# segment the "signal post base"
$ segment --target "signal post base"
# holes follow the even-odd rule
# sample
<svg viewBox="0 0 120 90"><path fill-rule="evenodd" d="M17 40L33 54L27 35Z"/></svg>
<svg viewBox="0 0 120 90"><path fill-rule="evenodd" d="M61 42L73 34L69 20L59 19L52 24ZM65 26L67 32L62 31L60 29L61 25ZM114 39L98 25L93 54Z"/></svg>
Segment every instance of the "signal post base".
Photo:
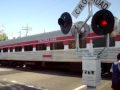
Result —
<svg viewBox="0 0 120 90"><path fill-rule="evenodd" d="M87 55L89 56L83 56L82 61L82 72L83 70L82 76L82 80L83 84L87 86L87 90L96 90L96 86L100 83L101 77L101 64L100 59L99 59L95 56L91 56Z"/></svg>
<svg viewBox="0 0 120 90"><path fill-rule="evenodd" d="M96 87L91 86L87 86L87 90L96 90Z"/></svg>

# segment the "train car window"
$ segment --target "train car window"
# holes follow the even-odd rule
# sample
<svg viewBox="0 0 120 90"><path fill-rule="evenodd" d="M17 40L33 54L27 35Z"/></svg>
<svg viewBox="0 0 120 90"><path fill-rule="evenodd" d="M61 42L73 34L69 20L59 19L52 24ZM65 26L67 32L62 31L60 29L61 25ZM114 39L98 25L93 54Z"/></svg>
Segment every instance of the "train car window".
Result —
<svg viewBox="0 0 120 90"><path fill-rule="evenodd" d="M55 50L64 49L64 45L63 42L54 42L56 43L51 43L50 45L50 49L53 50Z"/></svg>
<svg viewBox="0 0 120 90"><path fill-rule="evenodd" d="M54 45L52 42L50 45L50 50L55 50Z"/></svg>
<svg viewBox="0 0 120 90"><path fill-rule="evenodd" d="M36 47L36 51L42 50L46 50L46 44L37 44Z"/></svg>
<svg viewBox="0 0 120 90"><path fill-rule="evenodd" d="M26 45L28 46L24 46L24 51L33 51L33 45Z"/></svg>
<svg viewBox="0 0 120 90"><path fill-rule="evenodd" d="M75 41L70 41L69 44L69 49L75 49Z"/></svg>
<svg viewBox="0 0 120 90"><path fill-rule="evenodd" d="M8 48L3 48L3 52L8 52Z"/></svg>
<svg viewBox="0 0 120 90"><path fill-rule="evenodd" d="M10 51L11 52L13 52L13 48L11 46Z"/></svg>
<svg viewBox="0 0 120 90"><path fill-rule="evenodd" d="M22 47L20 46L16 47L15 48L15 52L21 52L22 51ZM11 50L12 52L12 49Z"/></svg>
<svg viewBox="0 0 120 90"><path fill-rule="evenodd" d="M1 54L1 50L0 48L0 52Z"/></svg>
<svg viewBox="0 0 120 90"><path fill-rule="evenodd" d="M106 37L101 37L103 38L99 38L93 39L93 45L94 49L96 47L105 47L106 45ZM115 46L115 42L114 38L110 37L110 47L111 47Z"/></svg>

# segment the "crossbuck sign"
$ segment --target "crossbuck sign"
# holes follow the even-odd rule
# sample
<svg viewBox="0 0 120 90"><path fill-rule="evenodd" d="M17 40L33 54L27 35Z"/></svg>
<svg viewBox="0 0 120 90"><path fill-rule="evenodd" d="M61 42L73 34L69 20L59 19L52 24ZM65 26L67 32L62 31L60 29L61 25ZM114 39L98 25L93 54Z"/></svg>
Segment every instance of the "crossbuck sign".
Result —
<svg viewBox="0 0 120 90"><path fill-rule="evenodd" d="M110 7L111 3L106 0L93 0L94 5L100 9L108 9Z"/></svg>
<svg viewBox="0 0 120 90"><path fill-rule="evenodd" d="M83 10L90 0L81 0L77 5L73 11L72 14L75 18L78 18L79 15ZM100 9L108 9L110 7L111 3L106 0L92 0L93 4Z"/></svg>

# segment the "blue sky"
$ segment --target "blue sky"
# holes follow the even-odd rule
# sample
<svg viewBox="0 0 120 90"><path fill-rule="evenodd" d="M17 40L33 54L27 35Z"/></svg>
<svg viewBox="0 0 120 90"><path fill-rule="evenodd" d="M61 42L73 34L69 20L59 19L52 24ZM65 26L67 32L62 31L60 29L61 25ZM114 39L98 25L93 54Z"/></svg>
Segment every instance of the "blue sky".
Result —
<svg viewBox="0 0 120 90"><path fill-rule="evenodd" d="M0 0L0 30L3 29L4 29L4 31L9 37L10 38L14 37L18 37L19 35L18 31L19 32L21 31L22 36L25 36L25 31L21 28L27 26L32 27L32 30L27 34L31 35L34 34L43 33L44 31L48 32L58 30L59 28L59 26L57 22L58 19L62 13L68 11L66 12L72 13L73 10L80 0ZM107 0L112 3L109 9L114 15L120 19L120 0ZM87 6L80 15L79 18L75 19L72 15L73 21L73 22L80 21L84 21L86 18L88 14L88 11ZM94 6L93 7L93 11L94 13L99 10L99 9ZM90 23L90 22L91 21L87 22Z"/></svg>

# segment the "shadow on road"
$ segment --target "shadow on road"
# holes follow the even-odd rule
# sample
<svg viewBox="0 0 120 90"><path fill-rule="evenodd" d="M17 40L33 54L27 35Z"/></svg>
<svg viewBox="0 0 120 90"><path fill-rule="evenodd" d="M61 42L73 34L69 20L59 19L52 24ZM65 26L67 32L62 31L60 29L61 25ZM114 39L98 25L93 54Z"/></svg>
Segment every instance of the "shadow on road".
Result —
<svg viewBox="0 0 120 90"><path fill-rule="evenodd" d="M46 90L48 89L36 88L32 86L29 86L15 83L11 82L4 81L0 81L0 90Z"/></svg>
<svg viewBox="0 0 120 90"><path fill-rule="evenodd" d="M77 71L71 71L67 69L63 69L51 68L33 68L29 67L25 68L15 67L14 68L10 67L4 67L7 68L15 69L17 71L14 71L14 73L20 73L21 71L24 72L31 72L45 74L53 75L62 76L78 77L82 78L80 77L82 77L82 72L81 71L77 72L79 71L75 72ZM111 80L112 74L113 73L105 73L101 75L101 78L104 80ZM11 71L9 73L8 71L6 72L11 74ZM5 74L3 73L2 73L3 75ZM13 70L12 72L13 74Z"/></svg>
<svg viewBox="0 0 120 90"><path fill-rule="evenodd" d="M71 71L64 69L55 69L41 68L36 68L38 69L30 68L23 68L25 69L21 68L16 68L16 70L24 71L38 73L47 74L51 75L64 76L77 77L82 77L82 73L81 72L77 72Z"/></svg>

